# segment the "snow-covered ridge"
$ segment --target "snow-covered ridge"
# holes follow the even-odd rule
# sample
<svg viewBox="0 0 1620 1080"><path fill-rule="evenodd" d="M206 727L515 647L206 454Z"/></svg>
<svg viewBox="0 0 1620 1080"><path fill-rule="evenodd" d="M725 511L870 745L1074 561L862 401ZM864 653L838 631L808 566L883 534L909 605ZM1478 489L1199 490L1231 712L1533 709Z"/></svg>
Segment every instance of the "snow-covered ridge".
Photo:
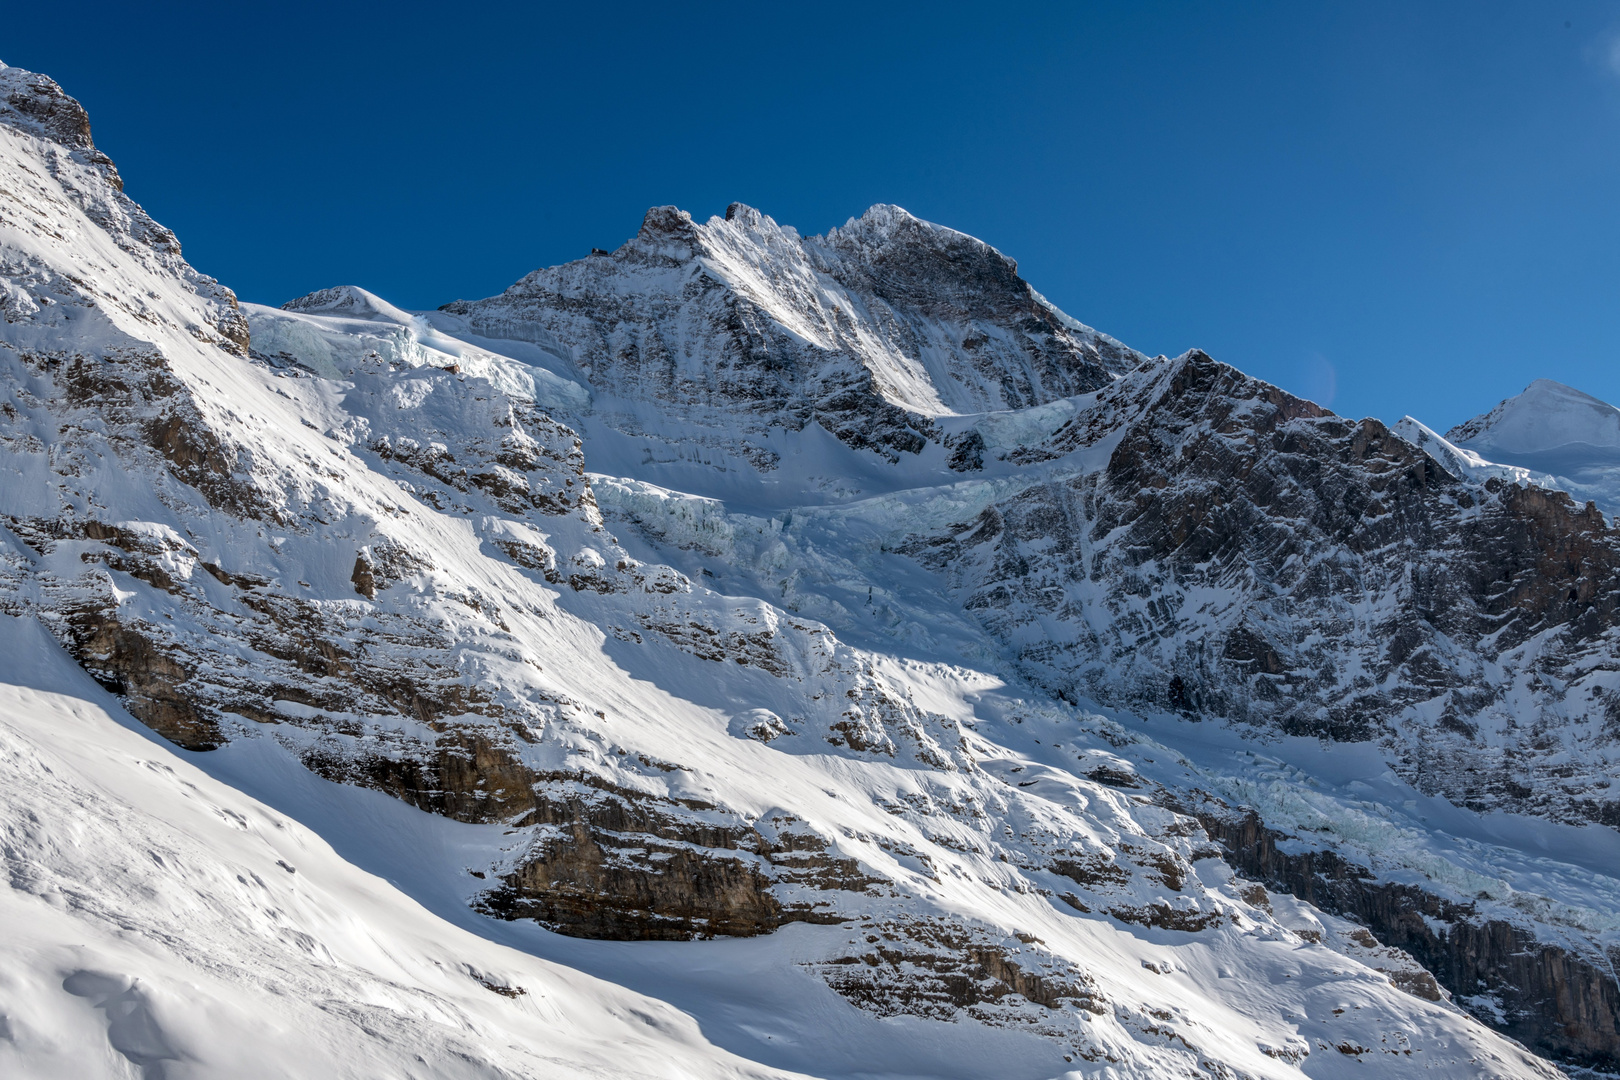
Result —
<svg viewBox="0 0 1620 1080"><path fill-rule="evenodd" d="M1454 475L1481 481L1493 477L1524 483L1539 482L1528 469L1488 461L1477 452L1455 444L1411 416L1405 416L1390 428L1395 433L1426 452L1443 468Z"/></svg>
<svg viewBox="0 0 1620 1080"><path fill-rule="evenodd" d="M125 195L114 163L94 147L85 110L47 77L12 67L0 67L0 149L11 185L3 205L4 221L24 235L17 240L28 255L12 264L0 282L0 314L9 322L39 322L61 327L70 316L60 309L47 312L62 282L40 268L38 257L48 252L76 255L84 287L104 301L90 317L106 319L109 331L129 333L138 341L145 326L162 325L238 353L245 347L248 331L232 291L192 269L181 257L178 240ZM172 287L148 296L133 286L143 272L155 272L174 279ZM67 205L66 215L47 208L38 198L46 192ZM74 227L81 221L93 226L87 230Z"/></svg>

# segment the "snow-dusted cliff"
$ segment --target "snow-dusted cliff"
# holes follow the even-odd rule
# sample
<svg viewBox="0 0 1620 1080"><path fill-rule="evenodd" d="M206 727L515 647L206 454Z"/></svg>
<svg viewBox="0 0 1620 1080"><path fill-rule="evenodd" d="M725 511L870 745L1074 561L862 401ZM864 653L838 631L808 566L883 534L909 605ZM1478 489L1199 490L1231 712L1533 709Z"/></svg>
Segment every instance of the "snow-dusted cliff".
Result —
<svg viewBox="0 0 1620 1080"><path fill-rule="evenodd" d="M1097 388L1143 357L1063 314L1018 277L1015 263L977 239L916 219L898 207L880 205L824 236L806 239L748 206L733 204L724 216L700 224L675 207L652 208L637 236L615 251L531 274L497 298L445 306L476 334L531 342L555 354L592 382L605 420L632 435L644 433L651 418L628 402L656 406L654 426L673 420L714 434L721 452L769 469L779 458L766 441L772 429L796 430L815 422L851 447L870 448L892 461L942 440L936 416L1042 404ZM976 447L947 441L956 467L969 467Z"/></svg>
<svg viewBox="0 0 1620 1080"><path fill-rule="evenodd" d="M1398 435L1335 417L1197 354L1150 361L1053 309L988 245L885 207L809 240L742 206L702 226L666 207L620 250L531 275L501 297L412 314L354 287L323 290L278 309L238 305L122 194L76 103L42 77L0 68L0 441L0 607L14 668L4 689L6 906L31 929L0 992L0 1049L28 1075L241 1075L236 1013L301 990L274 1022L313 1034L253 1067L341 1075L416 1056L426 1075L667 1075L1280 1077L1418 1069L1440 1076L1552 1076L1555 1070L1480 1020L1574 1062L1620 1062L1612 972L1603 975L1620 893L1579 839L1607 765L1552 771L1597 743L1611 626L1601 580L1617 547L1605 524L1530 486L1457 476ZM1401 757L1426 741L1447 751L1446 774ZM121 709L184 750L134 742ZM263 919L172 921L246 903ZM613 988L502 946L610 979ZM1329 754L1315 736L1362 740Z"/></svg>

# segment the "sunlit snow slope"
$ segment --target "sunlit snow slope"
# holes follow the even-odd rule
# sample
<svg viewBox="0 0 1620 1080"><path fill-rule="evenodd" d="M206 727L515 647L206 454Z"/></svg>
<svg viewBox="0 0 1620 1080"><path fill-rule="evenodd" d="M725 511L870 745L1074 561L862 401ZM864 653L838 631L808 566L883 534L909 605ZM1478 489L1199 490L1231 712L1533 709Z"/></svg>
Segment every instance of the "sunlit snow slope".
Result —
<svg viewBox="0 0 1620 1080"><path fill-rule="evenodd" d="M0 903L0 1076L62 1080L109 1078L465 1077L766 1077L780 1074L743 1062L708 1044L690 1019L671 1007L488 941L445 923L386 882L354 868L307 828L207 775L147 734L32 621L0 615L0 645L10 677L0 685L0 836L7 882Z"/></svg>

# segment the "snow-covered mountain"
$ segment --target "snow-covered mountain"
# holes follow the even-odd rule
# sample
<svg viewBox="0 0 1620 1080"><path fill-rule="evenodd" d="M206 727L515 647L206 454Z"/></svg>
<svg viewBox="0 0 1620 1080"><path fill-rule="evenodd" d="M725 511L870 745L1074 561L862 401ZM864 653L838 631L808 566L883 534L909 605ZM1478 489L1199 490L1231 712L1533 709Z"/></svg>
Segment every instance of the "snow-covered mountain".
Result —
<svg viewBox="0 0 1620 1080"><path fill-rule="evenodd" d="M1447 441L1488 461L1524 470L1541 485L1567 491L1579 501L1593 501L1609 515L1620 513L1620 409L1580 391L1550 380L1537 379L1520 394L1507 399L1488 412L1456 426L1446 434Z"/></svg>
<svg viewBox="0 0 1620 1080"><path fill-rule="evenodd" d="M1487 413L1459 425L1447 433L1448 440L1487 456L1512 463L1511 459L1566 450L1572 459L1584 464L1589 457L1605 454L1620 458L1620 411L1603 401L1552 380L1536 379L1520 394L1506 400Z"/></svg>
<svg viewBox="0 0 1620 1080"><path fill-rule="evenodd" d="M603 423L634 438L679 422L681 444L706 431L715 456L769 469L781 459L768 440L771 429L796 431L814 422L851 447L872 449L891 462L942 443L954 468L970 468L980 449L971 439L948 438L935 417L1037 405L1096 389L1143 357L1057 310L1018 276L1015 262L975 238L917 219L898 207L881 205L821 237L805 238L746 205L732 204L723 217L700 224L674 206L650 209L638 234L615 251L528 275L497 298L445 306L470 331L488 338L528 341L560 358L604 399L596 411ZM292 306L313 312L327 301L319 296Z"/></svg>
<svg viewBox="0 0 1620 1080"><path fill-rule="evenodd" d="M1616 538L1603 519L1512 473L1475 474L1372 421L1349 422L1196 353L1151 360L1061 314L988 245L885 206L809 240L740 205L706 224L661 207L621 249L530 275L502 296L416 314L353 287L326 289L277 308L239 304L128 198L77 104L43 76L0 67L0 620L11 665L0 690L7 924L20 926L0 988L0 1061L21 1075L409 1075L1224 1076L1555 1076L1546 1060L1620 1067L1611 749Z"/></svg>

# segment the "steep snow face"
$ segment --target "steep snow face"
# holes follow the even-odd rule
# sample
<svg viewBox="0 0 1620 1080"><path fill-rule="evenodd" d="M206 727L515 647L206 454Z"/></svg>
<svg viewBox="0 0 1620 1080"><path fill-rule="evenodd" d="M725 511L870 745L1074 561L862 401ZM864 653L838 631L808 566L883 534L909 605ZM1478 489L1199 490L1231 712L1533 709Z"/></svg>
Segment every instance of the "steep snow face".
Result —
<svg viewBox="0 0 1620 1080"><path fill-rule="evenodd" d="M734 203L725 216L700 224L672 206L652 209L637 236L614 252L535 272L497 298L445 306L464 332L537 344L575 367L599 395L657 402L664 417L732 433L739 413L749 421L731 439L754 446L753 467L770 469L772 455L758 443L769 428L820 424L849 446L875 451L892 460L941 440L934 417L1035 405L1095 389L1143 358L1058 311L1018 277L1015 263L975 238L916 219L897 207L880 205L823 237L805 239L752 208Z"/></svg>
<svg viewBox="0 0 1620 1080"><path fill-rule="evenodd" d="M1173 784L1256 806L1277 829L1296 833L1286 856L1265 848L1264 831L1205 820L1249 873L1350 913L1417 952L1482 1014L1577 1061L1597 1059L1525 1018L1548 1014L1555 991L1532 972L1571 962L1612 1047L1620 1049L1607 951L1614 926L1593 864L1528 870L1556 828L1502 814L1530 812L1570 824L1571 850L1606 850L1616 772L1612 705L1614 534L1602 517L1527 483L1526 471L1488 463L1410 421L1391 433L1376 421L1351 422L1196 354L1132 372L1100 392L1050 407L977 419L976 431L999 431L981 477L761 516L631 478L592 478L602 508L650 544L634 550L729 591L766 595L870 646L1019 674L1069 699L1095 696L1154 718L1153 733L1207 719L1242 718L1231 739L1339 743L1255 784L1243 759ZM1463 868L1450 839L1417 842L1434 821L1453 834L1487 838L1492 867ZM1336 754L1366 761L1340 801L1316 810ZM1342 865L1370 867L1394 880L1376 887L1329 884ZM1572 950L1555 962L1544 949Z"/></svg>
<svg viewBox="0 0 1620 1080"><path fill-rule="evenodd" d="M0 494L0 600L9 616L36 623L146 725L197 752L194 762L303 813L450 919L683 1000L731 1050L767 1064L833 1075L1046 1076L1345 1075L1395 1055L1444 1076L1551 1076L1547 1066L1463 1014L1409 958L1234 875L1173 786L1140 774L1128 733L1094 712L1018 691L996 668L864 647L760 594L727 594L626 549L606 530L579 439L540 402L595 412L564 372L549 375L350 289L253 317L268 328L247 351L229 295L195 274L126 199L90 146L45 137L21 121L0 125L0 261L14 300L0 329L0 432L8 451ZM678 1017L594 986L547 1014L539 999L567 995L571 977L465 940L430 920L332 942L359 910L381 925L405 924L394 897L338 864L311 838L295 853L265 810L190 779L144 778L126 745L95 726L75 745L57 686L6 691L5 778L9 905L37 928L19 949L27 983L5 1031L94 1032L106 1016L106 1067L230 1072L241 1053L204 1042L275 987L287 987L286 1027L308 1037L263 1058L286 1073L317 1071L303 1055L373 1066L421 1054L439 1074L550 1074L530 1053L561 1023L582 1038L549 1042L568 1070L590 1065L595 1038L665 1076L734 1070ZM985 447L1044 431L1090 468L1114 437L1076 395L983 427ZM47 79L6 72L17 117L72 117L74 105ZM623 259L686 273L661 232ZM31 1073L49 1048L8 1034L0 1045ZM180 1006L202 997L222 1003L199 1024ZM959 494L981 506L1001 479ZM923 509L949 522L949 491ZM380 1034L355 1044L348 1017ZM660 493L626 483L626 502ZM64 944L96 942L80 962Z"/></svg>
<svg viewBox="0 0 1620 1080"><path fill-rule="evenodd" d="M42 339L80 317L102 321L105 334L142 340L156 332L182 334L240 355L249 332L231 291L192 269L181 257L178 240L123 194L122 181L111 161L94 147L85 111L45 76L0 66L0 157L9 182L0 209L10 236L11 257L0 285L0 313L8 323L26 322L43 329ZM56 295L58 285L69 293L78 288L104 301L95 312L62 310ZM55 260L72 264L90 274L76 284L55 279L43 265ZM149 275L164 278L165 289L151 297L138 288Z"/></svg>

